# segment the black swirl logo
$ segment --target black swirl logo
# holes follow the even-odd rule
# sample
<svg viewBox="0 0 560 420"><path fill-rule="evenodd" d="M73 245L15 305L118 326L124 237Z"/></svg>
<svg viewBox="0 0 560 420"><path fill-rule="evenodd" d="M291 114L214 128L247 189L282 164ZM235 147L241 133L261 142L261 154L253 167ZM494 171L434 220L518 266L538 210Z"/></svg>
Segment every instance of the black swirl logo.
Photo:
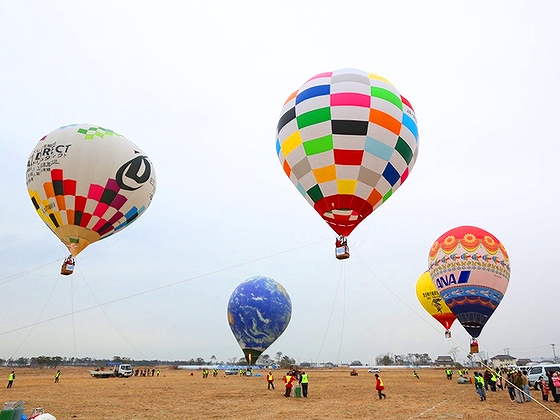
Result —
<svg viewBox="0 0 560 420"><path fill-rule="evenodd" d="M116 179L117 183L122 190L133 191L138 189L146 182L150 179L151 171L151 164L146 156L139 155L122 165L116 173Z"/></svg>

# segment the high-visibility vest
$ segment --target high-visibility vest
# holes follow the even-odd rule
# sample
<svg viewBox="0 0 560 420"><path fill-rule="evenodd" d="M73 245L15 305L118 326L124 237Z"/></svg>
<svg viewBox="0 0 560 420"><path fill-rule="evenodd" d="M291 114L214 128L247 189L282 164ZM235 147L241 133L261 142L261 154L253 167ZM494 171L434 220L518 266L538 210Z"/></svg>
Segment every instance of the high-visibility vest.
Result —
<svg viewBox="0 0 560 420"><path fill-rule="evenodd" d="M476 381L482 388L484 385L484 380L482 376L478 376L476 377Z"/></svg>
<svg viewBox="0 0 560 420"><path fill-rule="evenodd" d="M273 381L273 375L271 374L267 374L267 380L269 381Z"/></svg>
<svg viewBox="0 0 560 420"><path fill-rule="evenodd" d="M9 377L9 381L13 381L15 377L15 374L14 373L10 373Z"/></svg>
<svg viewBox="0 0 560 420"><path fill-rule="evenodd" d="M306 374L302 374L301 377L301 383L308 383L308 375Z"/></svg>
<svg viewBox="0 0 560 420"><path fill-rule="evenodd" d="M384 386L384 384L381 378L382 377L378 377L379 382L379 386L382 387Z"/></svg>

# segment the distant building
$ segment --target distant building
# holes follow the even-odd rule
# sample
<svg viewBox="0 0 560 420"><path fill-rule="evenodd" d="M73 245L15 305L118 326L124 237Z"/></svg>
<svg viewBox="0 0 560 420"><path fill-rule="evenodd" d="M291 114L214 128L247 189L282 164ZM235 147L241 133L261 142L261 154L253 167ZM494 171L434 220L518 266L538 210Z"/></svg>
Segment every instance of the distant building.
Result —
<svg viewBox="0 0 560 420"><path fill-rule="evenodd" d="M439 356L434 360L433 365L435 367L443 367L441 368L449 367L453 367L455 364L455 362L451 356Z"/></svg>
<svg viewBox="0 0 560 420"><path fill-rule="evenodd" d="M490 363L493 368L497 368L505 366L514 365L516 365L517 358L513 357L509 355L497 355L491 358L490 359Z"/></svg>
<svg viewBox="0 0 560 420"><path fill-rule="evenodd" d="M532 364L533 364L532 360L528 358L519 358L521 359L517 359L517 363L515 363L519 366L526 366Z"/></svg>

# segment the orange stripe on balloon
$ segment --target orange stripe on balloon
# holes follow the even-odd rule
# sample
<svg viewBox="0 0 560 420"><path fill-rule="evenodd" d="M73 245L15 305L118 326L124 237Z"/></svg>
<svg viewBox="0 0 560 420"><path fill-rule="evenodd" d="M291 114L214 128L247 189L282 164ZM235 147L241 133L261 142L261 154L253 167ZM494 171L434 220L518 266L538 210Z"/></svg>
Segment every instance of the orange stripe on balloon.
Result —
<svg viewBox="0 0 560 420"><path fill-rule="evenodd" d="M393 133L393 134L398 135L400 134L401 126L401 122L397 120L393 117L381 111L374 109L370 109L369 121L380 126L385 128Z"/></svg>
<svg viewBox="0 0 560 420"><path fill-rule="evenodd" d="M291 173L291 168L286 160L285 160L283 164L283 168L288 177L290 177Z"/></svg>
<svg viewBox="0 0 560 420"><path fill-rule="evenodd" d="M74 221L74 216L75 214L74 210L67 209L69 210L66 211L68 222L68 224L71 225L75 224Z"/></svg>
<svg viewBox="0 0 560 420"><path fill-rule="evenodd" d="M284 104L288 103L291 100L297 96L298 91L294 91L287 99Z"/></svg>
<svg viewBox="0 0 560 420"><path fill-rule="evenodd" d="M381 201L382 201L383 196L375 189L374 189L369 196L367 200L367 202L368 202L374 207Z"/></svg>
<svg viewBox="0 0 560 420"><path fill-rule="evenodd" d="M52 182L46 182L43 184L43 188L46 194L47 198L51 198L55 196L53 187Z"/></svg>
<svg viewBox="0 0 560 420"><path fill-rule="evenodd" d="M56 198L57 206L60 211L65 210L66 210L66 207L65 196L58 195L54 198Z"/></svg>

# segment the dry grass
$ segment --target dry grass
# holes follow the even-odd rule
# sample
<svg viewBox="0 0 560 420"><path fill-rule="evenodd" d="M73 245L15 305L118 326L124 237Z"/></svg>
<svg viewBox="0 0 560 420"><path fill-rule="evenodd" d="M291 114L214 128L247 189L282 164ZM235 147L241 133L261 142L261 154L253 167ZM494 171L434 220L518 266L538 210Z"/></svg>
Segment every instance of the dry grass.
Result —
<svg viewBox="0 0 560 420"><path fill-rule="evenodd" d="M35 407L41 406L59 420L142 419L271 419L296 418L308 420L322 419L497 419L560 418L560 404L542 401L540 392L532 391L536 401L522 404L511 403L507 391L489 392L486 402L480 402L473 385L457 385L455 378L448 382L442 370L419 370L420 380L413 379L412 370L385 370L380 373L386 385L387 398L380 401L374 388L374 375L362 369L358 376L350 377L348 369L320 370L307 370L310 380L308 398L283 398L282 370L275 372L276 391L267 391L266 377L252 377L226 376L221 371L218 377L203 379L200 371L192 372L163 367L159 377L142 377L97 379L90 377L87 368L63 368L60 383L54 384L55 369L17 369L13 389L0 389L4 401L24 400L27 414ZM1 368L0 375L7 380L10 369Z"/></svg>

